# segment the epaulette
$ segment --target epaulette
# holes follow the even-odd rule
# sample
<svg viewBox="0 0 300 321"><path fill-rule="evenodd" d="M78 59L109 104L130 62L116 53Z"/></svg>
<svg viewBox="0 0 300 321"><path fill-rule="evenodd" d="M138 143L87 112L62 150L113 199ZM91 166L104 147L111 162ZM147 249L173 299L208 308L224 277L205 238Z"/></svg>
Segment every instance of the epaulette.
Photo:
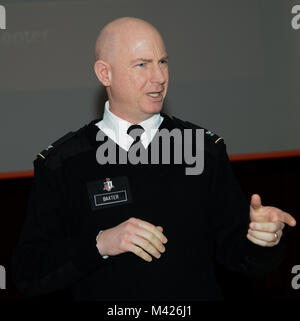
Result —
<svg viewBox="0 0 300 321"><path fill-rule="evenodd" d="M68 140L76 134L76 132L69 132L53 143L48 146L47 148L40 152L37 156L39 158L46 159L51 152Z"/></svg>
<svg viewBox="0 0 300 321"><path fill-rule="evenodd" d="M86 125L74 132L70 132L63 136L59 139L50 145L44 150L37 155L35 162L41 164L41 162L46 166L51 169L55 169L62 165L62 162L68 158L72 157L80 153L85 152L91 149L92 147L87 137L84 133L88 126Z"/></svg>
<svg viewBox="0 0 300 321"><path fill-rule="evenodd" d="M207 138L215 144L222 143L220 142L224 143L224 142L223 138L215 134L215 133L200 126L187 121L184 121L173 116L171 116L171 117L175 123L179 126L183 128L190 129L204 129L204 133Z"/></svg>

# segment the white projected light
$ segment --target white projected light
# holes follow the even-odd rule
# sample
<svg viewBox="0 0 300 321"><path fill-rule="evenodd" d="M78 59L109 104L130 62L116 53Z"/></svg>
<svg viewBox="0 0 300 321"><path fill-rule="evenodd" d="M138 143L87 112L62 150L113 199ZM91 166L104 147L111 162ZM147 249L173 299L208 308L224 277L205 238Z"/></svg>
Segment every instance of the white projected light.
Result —
<svg viewBox="0 0 300 321"><path fill-rule="evenodd" d="M5 30L6 28L6 11L4 6L0 5L0 29Z"/></svg>

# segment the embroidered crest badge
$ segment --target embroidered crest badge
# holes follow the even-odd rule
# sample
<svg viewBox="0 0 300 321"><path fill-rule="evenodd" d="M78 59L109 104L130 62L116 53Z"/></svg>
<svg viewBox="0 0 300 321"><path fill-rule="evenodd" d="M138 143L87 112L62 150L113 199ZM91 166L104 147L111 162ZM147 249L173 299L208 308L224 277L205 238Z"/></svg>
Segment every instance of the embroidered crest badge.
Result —
<svg viewBox="0 0 300 321"><path fill-rule="evenodd" d="M103 190L105 190L109 192L109 190L110 192L113 187L114 189L114 187L111 180L109 179L111 178L106 178L106 179L103 184L104 184L104 186Z"/></svg>

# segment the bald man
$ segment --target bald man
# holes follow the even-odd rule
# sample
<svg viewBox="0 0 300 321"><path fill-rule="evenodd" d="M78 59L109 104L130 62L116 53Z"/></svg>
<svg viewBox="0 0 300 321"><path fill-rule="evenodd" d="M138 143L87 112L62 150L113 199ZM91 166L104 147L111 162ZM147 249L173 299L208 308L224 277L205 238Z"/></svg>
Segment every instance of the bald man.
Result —
<svg viewBox="0 0 300 321"><path fill-rule="evenodd" d="M157 30L150 24L142 20L130 18L117 19L103 28L97 40L95 54L97 60L95 64L95 71L98 78L102 84L106 87L110 106L110 111L117 116L133 124L139 123L160 112L167 92L168 84L168 58L165 46L161 36Z"/></svg>
<svg viewBox="0 0 300 321"><path fill-rule="evenodd" d="M262 206L259 195L253 195L249 205L245 199L232 173L223 140L212 132L204 130L204 169L201 175L186 175L184 168L186 164L176 164L173 158L169 165L160 164L103 163L98 151L108 141L119 154L130 154L135 145L147 152L153 150L155 139L162 129L169 131L177 129L184 135L187 128L195 135L201 127L161 113L169 82L167 51L161 36L155 27L145 21L135 18L125 17L113 21L104 27L97 38L95 49L95 73L107 91L108 98L102 119L97 119L74 133L68 134L39 154L34 163L35 173L28 214L19 243L14 252L13 261L13 277L18 288L26 295L36 295L69 288L76 300L100 300L104 301L127 300L217 300L223 297L215 275L215 261L235 271L248 275L261 275L275 268L283 258L284 244L281 240L285 224L293 226L297 223L291 215L271 206ZM133 129L139 129L141 134L134 136L130 135ZM98 139L99 135L106 141Z"/></svg>

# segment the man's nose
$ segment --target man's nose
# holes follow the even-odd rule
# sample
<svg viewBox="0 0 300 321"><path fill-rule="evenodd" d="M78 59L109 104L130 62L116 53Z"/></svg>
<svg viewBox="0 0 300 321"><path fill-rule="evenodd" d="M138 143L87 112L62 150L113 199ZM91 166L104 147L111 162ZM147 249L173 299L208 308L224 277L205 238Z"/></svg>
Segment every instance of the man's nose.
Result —
<svg viewBox="0 0 300 321"><path fill-rule="evenodd" d="M165 83L167 79L167 74L166 76L167 71L163 70L163 68L162 66L158 64L159 65L155 65L153 68L152 74L151 81L154 82L158 83L163 84Z"/></svg>

